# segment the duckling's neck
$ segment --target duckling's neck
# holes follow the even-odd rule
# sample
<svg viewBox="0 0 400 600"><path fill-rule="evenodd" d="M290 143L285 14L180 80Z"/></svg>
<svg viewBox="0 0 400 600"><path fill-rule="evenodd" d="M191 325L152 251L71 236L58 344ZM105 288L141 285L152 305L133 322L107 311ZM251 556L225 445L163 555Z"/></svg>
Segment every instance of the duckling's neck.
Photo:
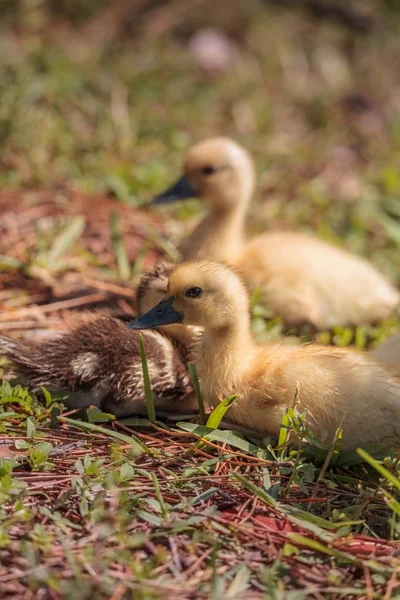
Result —
<svg viewBox="0 0 400 600"><path fill-rule="evenodd" d="M245 207L239 206L228 210L220 211L211 211L195 229L188 239L183 242L180 247L184 260L190 260L194 258L212 258L216 260L235 263L242 251L244 243L244 225L247 205Z"/></svg>
<svg viewBox="0 0 400 600"><path fill-rule="evenodd" d="M195 358L196 366L203 392L207 401L211 404L216 404L225 397L234 394L237 383L248 370L253 363L256 353L256 347L250 333L249 321L244 318L233 326L212 330L205 330Z"/></svg>

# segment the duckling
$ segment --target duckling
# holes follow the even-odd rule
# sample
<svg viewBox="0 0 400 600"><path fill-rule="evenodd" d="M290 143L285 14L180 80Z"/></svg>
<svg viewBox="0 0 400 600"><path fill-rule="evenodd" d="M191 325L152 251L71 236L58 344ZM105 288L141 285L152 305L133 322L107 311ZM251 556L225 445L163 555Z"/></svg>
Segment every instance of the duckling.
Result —
<svg viewBox="0 0 400 600"><path fill-rule="evenodd" d="M398 377L400 377L400 334L390 338L381 344L376 348L370 352L370 355L374 357L377 361L381 363Z"/></svg>
<svg viewBox="0 0 400 600"><path fill-rule="evenodd" d="M244 235L244 228L246 213L255 189L255 176L253 163L249 153L235 142L227 138L214 138L200 142L189 150L184 163L184 175L176 184L153 200L152 204L163 204L195 196L203 200L209 212L189 237L179 247L184 259L205 258L228 262L241 270L252 287L259 287L273 313L281 318L289 325L311 324L314 328L323 329L339 325L356 325L370 323L385 319L400 301L400 293L366 260L311 236L300 232L268 232L246 242Z"/></svg>
<svg viewBox="0 0 400 600"><path fill-rule="evenodd" d="M204 333L194 351L194 360L204 396L209 404L214 405L226 397L236 393L237 398L230 409L229 418L243 427L259 431L267 435L277 435L286 409L294 404L295 398L299 397L297 408L300 412L306 411L306 423L320 439L331 441L343 418L343 449L347 450L378 442L395 443L400 432L400 381L391 377L388 371L368 355L345 349L314 345L300 346L275 343L263 346L257 345L252 338L250 328L249 301L245 286L238 274L226 265L210 261L193 261L176 266L169 278L167 296L153 309L130 323L130 328L147 330L167 324L180 323L204 328Z"/></svg>
<svg viewBox="0 0 400 600"><path fill-rule="evenodd" d="M78 319L78 325L60 337L42 343L24 342L0 336L0 353L11 360L20 380L38 390L43 386L52 391L62 391L68 394L64 402L68 408L83 408L93 405L106 412L122 417L133 414L146 414L146 407L138 333L129 330L123 322L109 316L88 314ZM189 379L187 367L189 348L195 333L182 325L171 325L156 331L145 332L144 341L155 407L158 414L181 411L196 412L197 402ZM153 307L164 294L157 291L157 287L168 267L160 264L156 270L142 278L139 288L140 296L139 304L143 309Z"/></svg>

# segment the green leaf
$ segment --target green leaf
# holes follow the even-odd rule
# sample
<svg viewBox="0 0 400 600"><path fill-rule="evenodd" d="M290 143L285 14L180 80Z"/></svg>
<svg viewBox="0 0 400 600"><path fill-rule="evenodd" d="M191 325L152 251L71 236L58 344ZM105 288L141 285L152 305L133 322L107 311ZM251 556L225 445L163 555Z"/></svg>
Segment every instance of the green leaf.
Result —
<svg viewBox="0 0 400 600"><path fill-rule="evenodd" d="M155 451L150 451L137 437L132 434L131 437L112 430L94 424L81 421L62 416L60 416L59 420L72 426L79 428L97 432L107 436L118 440L131 446L138 457L143 452L150 454Z"/></svg>
<svg viewBox="0 0 400 600"><path fill-rule="evenodd" d="M130 191L129 186L127 182L121 174L117 173L113 173L109 175L106 181L108 187L115 195L119 200L126 201L130 195Z"/></svg>
<svg viewBox="0 0 400 600"><path fill-rule="evenodd" d="M85 227L85 220L83 216L76 216L68 223L61 234L56 239L53 243L49 251L47 259L49 265L51 266L51 263L56 263L69 249L80 237Z"/></svg>
<svg viewBox="0 0 400 600"><path fill-rule="evenodd" d="M224 430L214 429L204 426L192 423L179 422L175 425L180 428L206 440L215 441L226 443L247 453L251 454L259 452L260 448L244 439L241 434L230 430Z"/></svg>
<svg viewBox="0 0 400 600"><path fill-rule="evenodd" d="M123 463L121 467L120 466L119 476L119 480L120 482L124 482L129 480L133 477L134 473L134 470L132 466L128 463Z"/></svg>
<svg viewBox="0 0 400 600"><path fill-rule="evenodd" d="M272 498L268 493L257 486L251 482L246 478L234 472L234 476L243 486L243 487L254 494L266 504L272 507L277 508L279 507L279 502Z"/></svg>
<svg viewBox="0 0 400 600"><path fill-rule="evenodd" d="M250 572L246 565L242 564L239 568L234 578L229 587L224 595L224 598L234 600L238 598L244 597L245 592L250 578Z"/></svg>
<svg viewBox="0 0 400 600"><path fill-rule="evenodd" d="M265 489L268 490L271 488L271 481L269 471L267 467L265 467L262 469L263 477L263 484Z"/></svg>
<svg viewBox="0 0 400 600"><path fill-rule="evenodd" d="M89 423L96 423L107 422L115 419L115 415L108 413L101 412L97 407L93 406L87 410L87 416Z"/></svg>
<svg viewBox="0 0 400 600"><path fill-rule="evenodd" d="M46 407L48 408L52 403L53 402L52 397L50 393L45 387L41 386L41 390L43 394L45 402Z"/></svg>
<svg viewBox="0 0 400 600"><path fill-rule="evenodd" d="M139 510L137 514L138 517L153 525L160 527L163 525L163 520L158 516L148 512L144 510Z"/></svg>
<svg viewBox="0 0 400 600"><path fill-rule="evenodd" d="M206 500L211 497L217 492L219 491L219 488L215 487L211 487L201 494L197 496L196 497L193 501L193 506L200 504Z"/></svg>
<svg viewBox="0 0 400 600"><path fill-rule="evenodd" d="M28 417L26 421L27 431L27 437L31 438L34 437L34 436L36 432L36 427L34 421L35 420L31 417Z"/></svg>
<svg viewBox="0 0 400 600"><path fill-rule="evenodd" d="M283 446L287 439L289 431L290 425L288 410L286 410L282 418L280 429L279 433L278 444L279 447Z"/></svg>
<svg viewBox="0 0 400 600"><path fill-rule="evenodd" d="M0 420L5 419L13 418L21 416L19 414L15 412L8 411L6 412L0 413Z"/></svg>
<svg viewBox="0 0 400 600"><path fill-rule="evenodd" d="M342 560L347 563L354 564L360 564L361 560L354 556L323 544L318 541L310 539L300 534L292 532L288 532L287 537L301 545L309 548L320 553L335 557Z"/></svg>
<svg viewBox="0 0 400 600"><path fill-rule="evenodd" d="M226 413L237 397L236 395L233 395L227 398L226 398L220 402L212 412L208 418L207 423L206 421L206 426L210 428L218 428L219 424Z"/></svg>
<svg viewBox="0 0 400 600"><path fill-rule="evenodd" d="M142 366L144 387L146 403L148 419L153 423L155 423L156 419L152 393L149 375L146 355L143 341L143 337L141 333L139 333L139 341Z"/></svg>
<svg viewBox="0 0 400 600"><path fill-rule="evenodd" d="M12 270L12 271L20 269L23 267L23 262L15 258L6 256L7 255L0 255L0 269L1 271L5 271Z"/></svg>
<svg viewBox="0 0 400 600"><path fill-rule="evenodd" d="M156 474L152 471L150 475L152 480L155 491L155 494L160 507L160 509L164 519L166 519L168 515L168 512L162 495L158 480Z"/></svg>
<svg viewBox="0 0 400 600"><path fill-rule="evenodd" d="M199 418L201 424L205 424L207 420L204 405L203 399L200 388L199 382L195 365L191 362L189 362L188 365L189 376L195 391L199 407Z"/></svg>
<svg viewBox="0 0 400 600"><path fill-rule="evenodd" d="M297 556L300 554L300 550L298 547L286 542L283 547L283 556L288 557L293 556Z"/></svg>

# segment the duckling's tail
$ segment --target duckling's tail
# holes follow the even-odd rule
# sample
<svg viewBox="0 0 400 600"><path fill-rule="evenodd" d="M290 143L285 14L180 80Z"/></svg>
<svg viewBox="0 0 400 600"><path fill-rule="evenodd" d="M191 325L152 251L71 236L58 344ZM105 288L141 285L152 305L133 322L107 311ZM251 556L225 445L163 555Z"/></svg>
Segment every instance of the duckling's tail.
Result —
<svg viewBox="0 0 400 600"><path fill-rule="evenodd" d="M43 371L43 367L34 346L31 346L20 341L0 335L0 354L12 362L15 370L20 374L29 378L34 374Z"/></svg>

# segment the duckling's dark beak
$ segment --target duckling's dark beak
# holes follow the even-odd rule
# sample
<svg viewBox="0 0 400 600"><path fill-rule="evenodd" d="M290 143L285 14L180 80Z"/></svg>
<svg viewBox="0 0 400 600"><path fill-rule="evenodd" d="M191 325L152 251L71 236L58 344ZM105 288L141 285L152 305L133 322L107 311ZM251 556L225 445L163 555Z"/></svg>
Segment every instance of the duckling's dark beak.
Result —
<svg viewBox="0 0 400 600"><path fill-rule="evenodd" d="M158 204L166 204L185 199L190 198L196 195L189 182L185 175L172 186L163 193L155 197L155 198L149 203L153 205Z"/></svg>
<svg viewBox="0 0 400 600"><path fill-rule="evenodd" d="M157 305L146 313L129 323L128 327L135 330L151 329L163 325L173 324L182 322L183 316L182 314L175 311L173 305L174 298L173 296L165 300L163 300Z"/></svg>

